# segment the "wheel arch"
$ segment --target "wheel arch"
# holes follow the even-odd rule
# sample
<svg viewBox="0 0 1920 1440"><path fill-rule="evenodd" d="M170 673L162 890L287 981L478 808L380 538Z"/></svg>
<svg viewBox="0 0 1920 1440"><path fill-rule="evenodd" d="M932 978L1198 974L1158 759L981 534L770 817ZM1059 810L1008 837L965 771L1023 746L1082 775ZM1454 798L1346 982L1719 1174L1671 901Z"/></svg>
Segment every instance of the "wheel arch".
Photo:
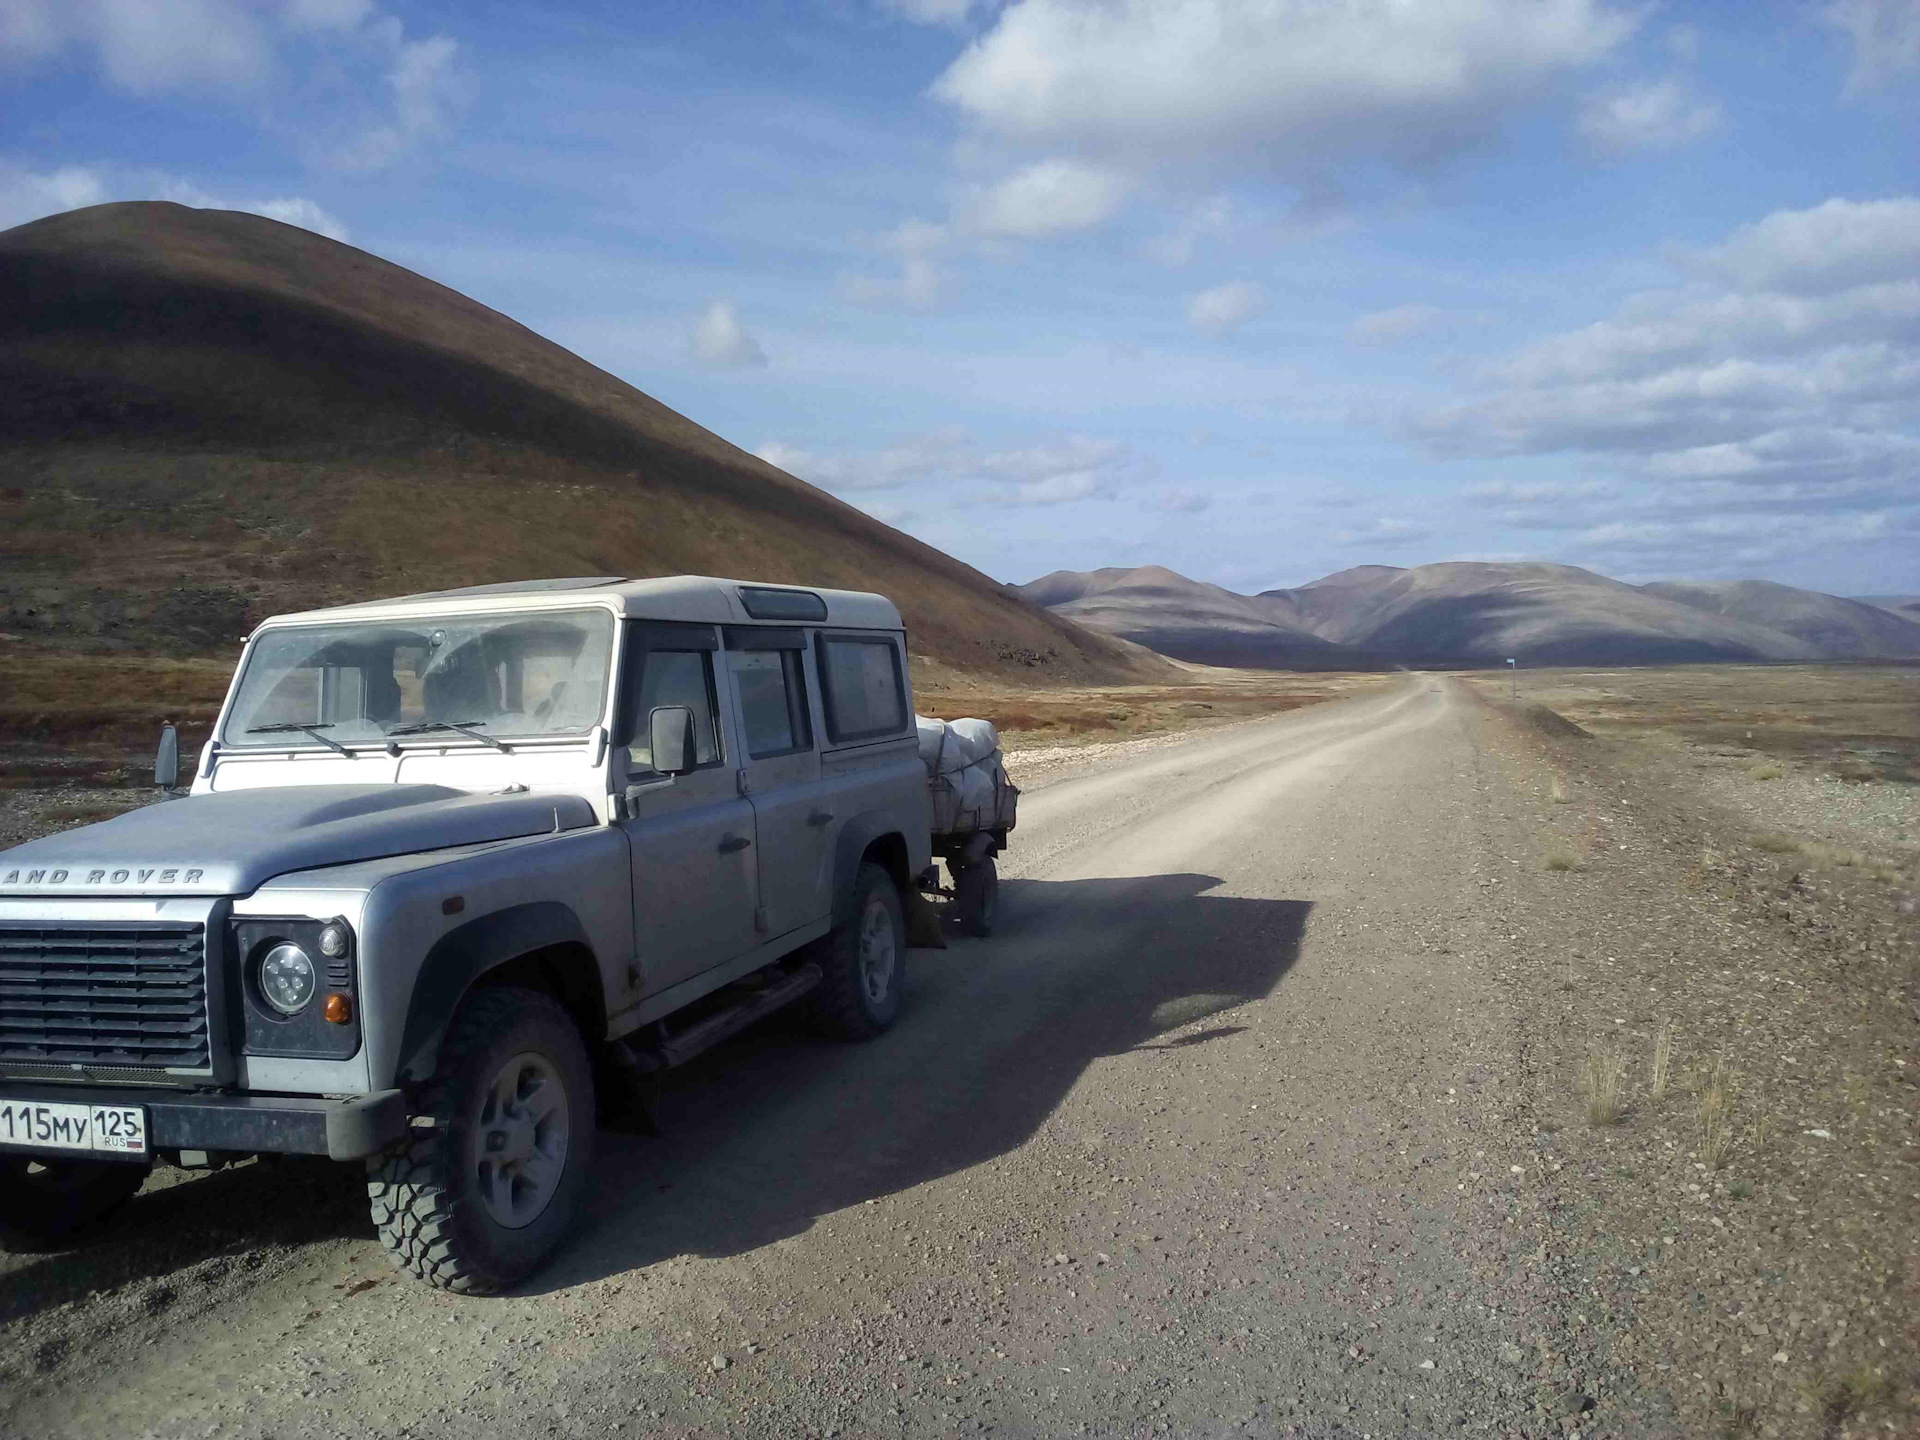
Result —
<svg viewBox="0 0 1920 1440"><path fill-rule="evenodd" d="M905 837L896 824L883 817L859 817L843 826L836 845L831 920L834 925L845 923L853 917L857 879L862 863L879 864L892 878L903 903L911 888L909 852Z"/></svg>

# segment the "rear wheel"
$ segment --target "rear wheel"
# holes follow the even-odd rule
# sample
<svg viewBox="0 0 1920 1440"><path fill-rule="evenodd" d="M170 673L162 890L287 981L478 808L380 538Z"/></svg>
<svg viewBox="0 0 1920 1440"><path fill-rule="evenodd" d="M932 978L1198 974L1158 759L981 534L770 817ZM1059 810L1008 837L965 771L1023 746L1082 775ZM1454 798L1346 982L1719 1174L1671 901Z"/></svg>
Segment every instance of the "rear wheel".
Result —
<svg viewBox="0 0 1920 1440"><path fill-rule="evenodd" d="M863 862L857 875L852 916L821 941L813 957L823 968L824 979L808 998L811 1014L819 1028L839 1038L855 1040L876 1036L892 1026L900 1010L906 953L902 903L893 877L879 865Z"/></svg>
<svg viewBox="0 0 1920 1440"><path fill-rule="evenodd" d="M17 1154L0 1155L0 1231L11 1249L34 1249L54 1245L79 1234L117 1210L139 1190L151 1171L148 1165L127 1162L69 1159Z"/></svg>
<svg viewBox="0 0 1920 1440"><path fill-rule="evenodd" d="M962 868L954 877L956 919L962 932L971 936L984 937L992 934L997 916L998 890L997 868L992 856L988 855Z"/></svg>
<svg viewBox="0 0 1920 1440"><path fill-rule="evenodd" d="M436 1287L463 1293L491 1293L522 1279L546 1260L564 1237L582 1196L594 1149L595 1103L590 1059L578 1030L564 1008L543 992L505 987L481 991L466 1002L450 1028L415 1124L402 1144L370 1163L369 1206L383 1245L400 1266Z"/></svg>

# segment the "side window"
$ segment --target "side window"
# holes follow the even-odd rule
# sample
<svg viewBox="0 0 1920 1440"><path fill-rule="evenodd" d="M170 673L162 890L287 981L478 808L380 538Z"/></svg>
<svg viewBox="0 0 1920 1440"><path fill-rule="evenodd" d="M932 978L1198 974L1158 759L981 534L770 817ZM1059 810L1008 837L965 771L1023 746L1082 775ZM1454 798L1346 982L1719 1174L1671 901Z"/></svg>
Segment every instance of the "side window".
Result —
<svg viewBox="0 0 1920 1440"><path fill-rule="evenodd" d="M647 652L631 724L631 765L637 769L652 769L648 720L653 709L662 706L687 706L694 714L698 763L704 766L721 758L716 738L714 694L710 653L706 651L677 651L661 649Z"/></svg>
<svg viewBox="0 0 1920 1440"><path fill-rule="evenodd" d="M729 650L728 660L740 706L748 753L753 758L762 758L809 748L811 739L801 651L791 650Z"/></svg>
<svg viewBox="0 0 1920 1440"><path fill-rule="evenodd" d="M851 639L822 636L819 647L820 666L829 733L836 742L873 738L902 731L908 722L897 646L891 638Z"/></svg>

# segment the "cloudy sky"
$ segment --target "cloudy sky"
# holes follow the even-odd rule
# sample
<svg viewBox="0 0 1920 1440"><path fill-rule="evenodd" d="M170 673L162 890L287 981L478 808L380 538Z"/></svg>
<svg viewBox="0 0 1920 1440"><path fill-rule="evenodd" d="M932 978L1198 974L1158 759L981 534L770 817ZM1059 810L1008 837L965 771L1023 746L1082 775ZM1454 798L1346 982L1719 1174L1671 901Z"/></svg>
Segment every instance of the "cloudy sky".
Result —
<svg viewBox="0 0 1920 1440"><path fill-rule="evenodd" d="M635 5L622 0L0 0L0 226L104 199L155 198L254 210L367 247L509 313L752 451L1008 581L1062 568L1159 563L1242 590L1297 583L1349 564L1467 558L1553 558L1628 578L1760 576L1847 593L1920 592L1920 4L1913 0L1716 0L847 0Z"/></svg>

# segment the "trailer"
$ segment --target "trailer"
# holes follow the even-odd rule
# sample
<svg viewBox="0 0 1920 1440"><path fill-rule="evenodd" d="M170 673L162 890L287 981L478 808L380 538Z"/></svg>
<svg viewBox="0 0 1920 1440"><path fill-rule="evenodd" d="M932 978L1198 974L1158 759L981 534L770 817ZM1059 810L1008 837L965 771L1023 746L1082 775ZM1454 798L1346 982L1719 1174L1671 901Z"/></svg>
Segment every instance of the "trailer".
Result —
<svg viewBox="0 0 1920 1440"><path fill-rule="evenodd" d="M973 719L946 722L917 716L921 759L927 771L932 852L936 861L919 876L921 893L946 899L948 919L961 933L982 938L992 933L997 916L998 880L995 857L1007 848L1008 835L1017 823L1018 788L1007 778L996 729L989 721ZM941 884L940 863L946 865L947 883Z"/></svg>

